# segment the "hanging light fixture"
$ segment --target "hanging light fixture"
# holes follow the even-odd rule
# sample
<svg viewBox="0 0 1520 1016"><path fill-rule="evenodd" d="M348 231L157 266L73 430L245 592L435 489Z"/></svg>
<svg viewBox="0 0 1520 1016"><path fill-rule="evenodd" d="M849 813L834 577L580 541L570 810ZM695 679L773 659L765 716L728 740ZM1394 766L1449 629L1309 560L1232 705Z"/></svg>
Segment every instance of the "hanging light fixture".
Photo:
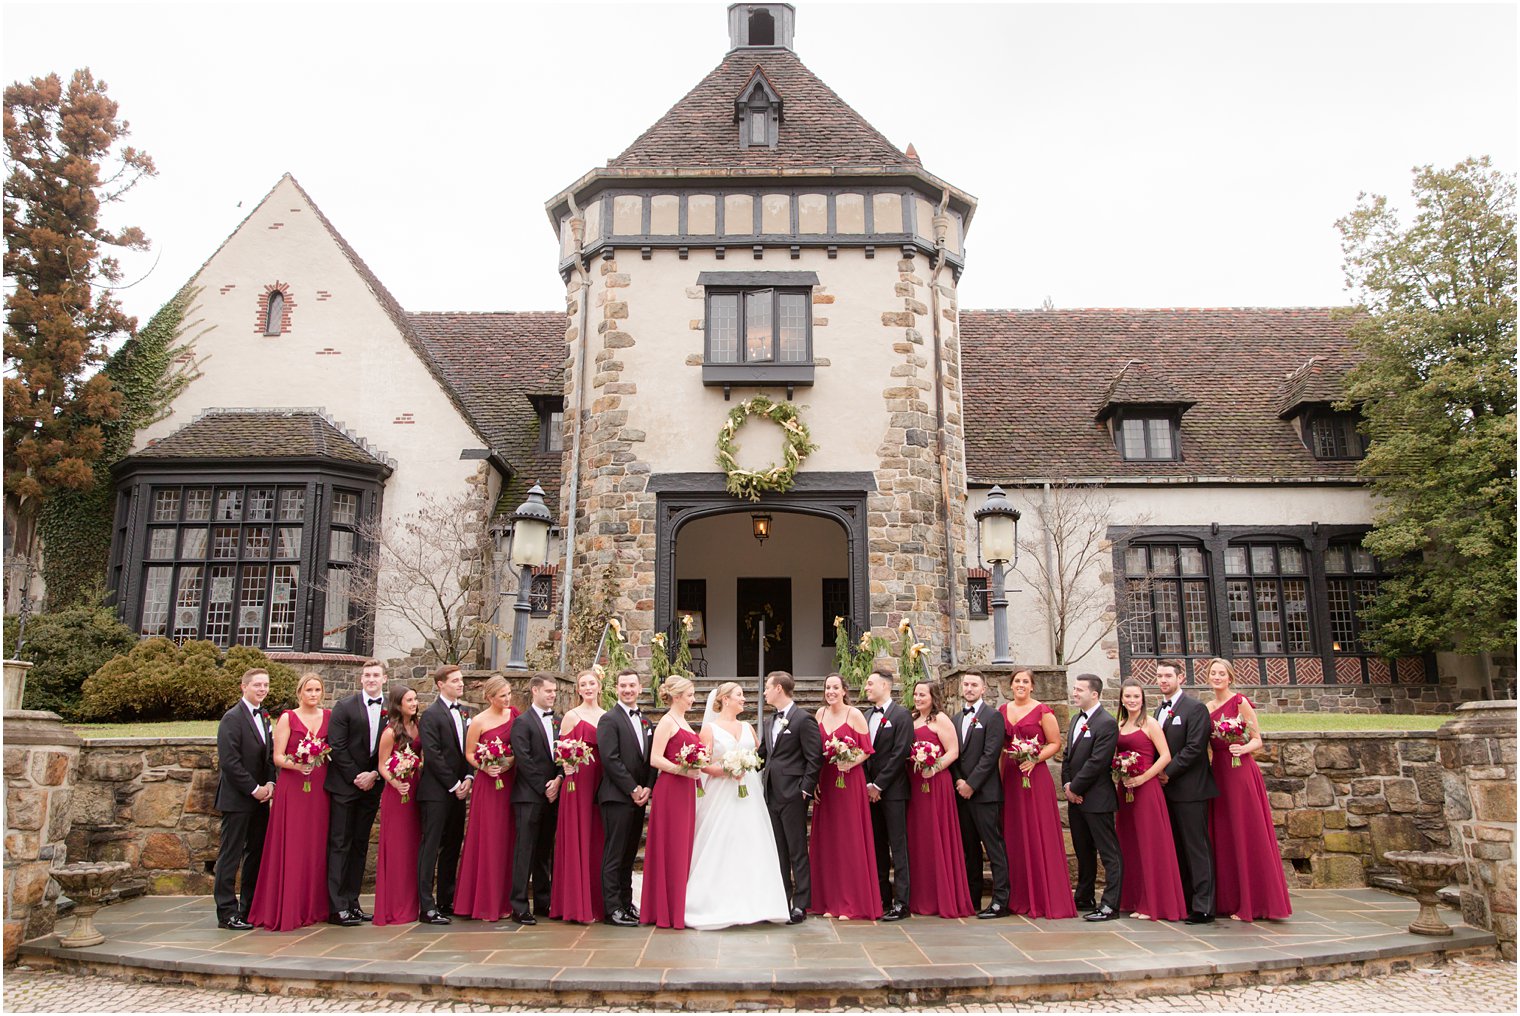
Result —
<svg viewBox="0 0 1520 1016"><path fill-rule="evenodd" d="M752 533L755 539L762 544L770 537L772 517L765 513L752 514Z"/></svg>

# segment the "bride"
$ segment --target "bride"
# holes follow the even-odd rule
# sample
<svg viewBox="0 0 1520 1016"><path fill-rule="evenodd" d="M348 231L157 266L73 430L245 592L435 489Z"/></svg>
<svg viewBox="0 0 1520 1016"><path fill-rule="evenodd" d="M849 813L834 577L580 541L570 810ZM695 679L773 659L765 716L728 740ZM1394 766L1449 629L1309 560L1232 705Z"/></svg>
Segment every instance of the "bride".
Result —
<svg viewBox="0 0 1520 1016"><path fill-rule="evenodd" d="M724 682L709 695L699 736L710 750L714 764L705 770L704 795L697 798L693 851L686 897L685 926L707 930L766 921L785 923L789 915L771 823L757 772L747 770L740 781L723 770L721 764L728 751L757 748L753 727L737 719L745 705L744 690L735 682ZM740 786L747 788L747 796L739 797Z"/></svg>

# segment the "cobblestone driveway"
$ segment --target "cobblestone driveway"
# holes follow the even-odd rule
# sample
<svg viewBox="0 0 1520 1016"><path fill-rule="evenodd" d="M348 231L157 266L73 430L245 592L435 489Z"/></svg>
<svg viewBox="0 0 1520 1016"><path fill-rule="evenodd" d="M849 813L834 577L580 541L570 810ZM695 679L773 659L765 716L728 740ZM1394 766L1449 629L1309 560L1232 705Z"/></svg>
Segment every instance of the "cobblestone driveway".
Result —
<svg viewBox="0 0 1520 1016"><path fill-rule="evenodd" d="M1517 969L1514 963L1454 960L1443 966L1368 979L1214 990L1136 1000L931 1007L920 1010L888 1008L873 1011L1030 1012L1232 1012L1237 1011L1514 1013L1517 1001ZM566 1011L523 1006L505 1007L471 1006L463 1003L291 998L208 989L137 984L100 977L15 968L4 977L4 1009L8 1012L249 1012L497 1012ZM592 1011L613 1012L639 1010L608 1007ZM868 1011L861 1009L834 1009L829 1012Z"/></svg>

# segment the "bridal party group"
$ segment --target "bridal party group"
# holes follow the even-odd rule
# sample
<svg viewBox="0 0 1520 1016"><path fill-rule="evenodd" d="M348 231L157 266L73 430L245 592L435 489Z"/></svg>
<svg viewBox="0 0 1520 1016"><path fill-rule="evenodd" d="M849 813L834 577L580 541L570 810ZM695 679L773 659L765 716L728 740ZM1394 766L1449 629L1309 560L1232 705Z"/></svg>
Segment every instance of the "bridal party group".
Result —
<svg viewBox="0 0 1520 1016"><path fill-rule="evenodd" d="M1208 666L1209 701L1183 692L1180 664L1157 665L1154 707L1143 684L1124 680L1114 716L1101 705L1103 682L1091 674L1075 678L1065 732L1050 705L1035 700L1031 672L1013 674L1005 703L992 707L983 675L968 672L955 683L922 680L900 690L886 661L868 677L857 705L839 674L826 678L823 707L809 712L792 700L793 678L780 670L767 676L760 729L740 721L745 691L733 681L715 687L694 724L694 684L675 674L658 689L664 714L652 723L639 706L643 679L632 669L615 675L616 702L604 710L602 676L593 670L577 675L575 707L560 715L555 678L536 674L526 681L527 709L517 710L504 676L483 682L484 709L471 709L459 667L438 667L430 704L406 683L390 683L379 660L364 662L357 692L324 709L321 677L301 677L294 706L270 722L267 672L250 669L218 729L220 840L214 895L220 928L288 931L325 920L337 925L555 920L702 929L765 921L799 923L809 916L892 921L918 916L1186 920L1286 918L1292 913L1264 782L1253 755L1262 745L1253 704L1234 690L1230 661L1216 658ZM379 826L372 914L361 907L360 893L375 821ZM1077 878L1072 886L1058 800L1065 802ZM632 879L642 838L645 842L641 892L635 901Z"/></svg>

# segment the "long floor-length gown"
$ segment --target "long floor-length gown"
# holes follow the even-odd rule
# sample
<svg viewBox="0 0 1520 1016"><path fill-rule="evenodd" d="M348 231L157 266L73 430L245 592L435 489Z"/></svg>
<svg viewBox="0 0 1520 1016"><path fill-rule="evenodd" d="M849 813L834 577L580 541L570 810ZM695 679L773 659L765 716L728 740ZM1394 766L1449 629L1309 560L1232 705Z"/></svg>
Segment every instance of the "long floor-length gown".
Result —
<svg viewBox="0 0 1520 1016"><path fill-rule="evenodd" d="M273 931L290 931L325 920L330 911L327 887L327 842L330 818L328 797L323 785L326 762L307 776L294 769L282 768L277 777L263 856L249 919L251 924ZM309 733L295 710L289 710L290 732L286 755L294 756L297 744ZM326 739L330 712L324 708L316 737Z"/></svg>
<svg viewBox="0 0 1520 1016"><path fill-rule="evenodd" d="M1005 845L1008 855L1011 911L1032 917L1055 919L1075 918L1077 914L1073 899L1055 787L1046 762L1037 763L1028 775L1028 788L1016 760L1006 758L1003 772ZM1005 739L1038 739L1042 745L1047 743L1041 718L1053 712L1049 706L1041 702L1014 725L1005 720Z"/></svg>
<svg viewBox="0 0 1520 1016"><path fill-rule="evenodd" d="M600 756L595 754L594 760L566 778L559 795L549 915L553 918L580 923L590 923L602 920L604 912L601 878L603 858L603 825L596 797L602 771ZM568 734L568 738L582 740L595 751L597 747L597 727L581 718Z"/></svg>
<svg viewBox="0 0 1520 1016"><path fill-rule="evenodd" d="M497 921L511 914L511 859L514 855L515 825L511 801L515 768L506 771L499 778L502 787L496 788L497 780L480 771L476 772L470 792L468 821L462 850L453 910L458 916L485 921ZM506 721L481 732L480 742L498 738L507 745L516 713L510 711Z"/></svg>
<svg viewBox="0 0 1520 1016"><path fill-rule="evenodd" d="M952 918L968 917L974 913L967 880L962 842L952 777L947 769L926 780L910 768L907 776L910 788L907 811L908 857L912 874L909 907L912 914ZM944 748L938 736L927 724L914 728L914 741L925 741Z"/></svg>
<svg viewBox="0 0 1520 1016"><path fill-rule="evenodd" d="M666 928L684 928L687 884L690 875L695 823L696 781L685 776L661 773L653 787L646 839L640 907L640 922ZM664 757L673 764L687 745L701 745L696 733L678 727L666 743Z"/></svg>
<svg viewBox="0 0 1520 1016"><path fill-rule="evenodd" d="M1211 767L1219 794L1209 802L1210 835L1215 851L1216 885L1216 913L1246 920L1288 918L1292 912L1281 858L1262 773L1251 754L1239 756L1239 766L1233 765L1227 742L1211 737ZM1238 716L1240 696L1236 694L1210 716L1215 721Z"/></svg>
<svg viewBox="0 0 1520 1016"><path fill-rule="evenodd" d="M1139 913L1158 920L1179 921L1187 915L1187 903L1183 892L1167 805L1161 785L1154 778L1132 790L1116 786L1118 802L1116 824L1123 864L1120 908L1127 913ZM1132 772L1138 774L1150 768L1157 756L1155 745L1143 730L1120 734L1117 745L1117 752L1136 752L1141 759Z"/></svg>
<svg viewBox="0 0 1520 1016"><path fill-rule="evenodd" d="M875 847L866 788L867 781L864 768L858 765L843 775L844 787L839 787L840 775L837 765L824 760L820 769L809 844L812 881L810 913L855 919L878 920L883 914L876 871ZM835 730L822 732L825 743L832 737L861 747L868 756L872 751L868 736L853 729L846 721Z"/></svg>
<svg viewBox="0 0 1520 1016"><path fill-rule="evenodd" d="M410 776L408 799L403 803L400 793L388 782L383 790L380 808L373 923L377 926L415 922L420 914L417 869L421 835L420 813L416 791L421 770ZM420 744L413 742L411 749L421 758Z"/></svg>

